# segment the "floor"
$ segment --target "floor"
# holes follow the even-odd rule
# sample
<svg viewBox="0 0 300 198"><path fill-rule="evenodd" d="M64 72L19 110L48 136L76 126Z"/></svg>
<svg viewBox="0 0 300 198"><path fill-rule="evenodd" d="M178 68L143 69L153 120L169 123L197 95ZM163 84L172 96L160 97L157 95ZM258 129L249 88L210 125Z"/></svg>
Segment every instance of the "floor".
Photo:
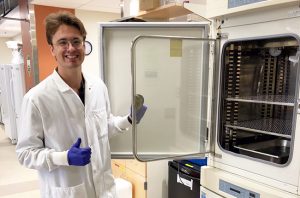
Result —
<svg viewBox="0 0 300 198"><path fill-rule="evenodd" d="M26 197L35 198L39 198L40 196L37 172L34 170L28 169L20 165L16 157L15 149L15 145L12 145L10 139L6 135L4 131L4 126L0 124L0 160L1 158L0 167L0 198L28 198Z"/></svg>

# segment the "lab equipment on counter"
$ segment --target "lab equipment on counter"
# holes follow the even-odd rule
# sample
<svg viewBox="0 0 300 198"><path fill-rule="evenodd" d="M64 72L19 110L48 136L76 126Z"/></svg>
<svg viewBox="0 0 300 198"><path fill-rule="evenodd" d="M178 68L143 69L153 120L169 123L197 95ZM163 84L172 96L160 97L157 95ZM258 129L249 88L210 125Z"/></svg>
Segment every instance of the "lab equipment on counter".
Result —
<svg viewBox="0 0 300 198"><path fill-rule="evenodd" d="M194 164L187 160L175 160L173 161L169 161L169 171L168 192L168 197L171 198L183 198L181 197L197 198L199 197L200 189L200 172L201 166Z"/></svg>

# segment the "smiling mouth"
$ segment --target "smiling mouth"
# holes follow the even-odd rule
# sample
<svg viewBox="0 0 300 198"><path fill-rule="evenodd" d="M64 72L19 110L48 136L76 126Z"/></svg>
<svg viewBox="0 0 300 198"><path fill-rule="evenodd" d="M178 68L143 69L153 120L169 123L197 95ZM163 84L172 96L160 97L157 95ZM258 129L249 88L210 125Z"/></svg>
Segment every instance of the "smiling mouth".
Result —
<svg viewBox="0 0 300 198"><path fill-rule="evenodd" d="M76 63L79 59L79 55L66 55L65 57L67 61L74 62L76 61Z"/></svg>
<svg viewBox="0 0 300 198"><path fill-rule="evenodd" d="M79 58L79 55L66 55L65 57L68 59L73 60Z"/></svg>

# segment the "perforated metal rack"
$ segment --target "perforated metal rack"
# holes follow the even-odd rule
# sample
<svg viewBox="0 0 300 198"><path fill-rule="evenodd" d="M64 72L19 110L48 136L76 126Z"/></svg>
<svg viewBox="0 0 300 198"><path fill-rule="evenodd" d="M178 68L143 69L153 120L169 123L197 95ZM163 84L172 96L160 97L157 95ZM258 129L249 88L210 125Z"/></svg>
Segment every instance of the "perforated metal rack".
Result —
<svg viewBox="0 0 300 198"><path fill-rule="evenodd" d="M228 101L247 102L250 103L270 104L288 106L294 106L295 101L295 97L294 96L284 95L261 95L259 96L237 96L233 98L226 98L227 102Z"/></svg>
<svg viewBox="0 0 300 198"><path fill-rule="evenodd" d="M264 119L247 121L239 122L235 125L224 125L227 127L248 131L260 133L271 135L288 138L291 138L292 126L291 121L289 120L276 119L272 118L273 119Z"/></svg>
<svg viewBox="0 0 300 198"><path fill-rule="evenodd" d="M236 130L242 130L288 138L291 138L292 126L292 121L284 119L277 119L286 112L286 107L293 107L295 103L295 97L293 96L287 95L288 91L288 82L287 78L289 77L288 60L287 56L283 56L278 58L270 55L266 49L264 52L264 57L263 76L261 84L262 86L262 90L260 95L252 96L241 96L239 91L240 87L240 70L241 52L242 46L237 46L233 47L231 44L228 56L229 61L228 68L226 75L228 78L225 85L226 87L225 91L227 98L225 98L226 120L225 129L225 133L234 131L236 134ZM255 120L238 121L239 113L239 103L252 103L261 104L261 117ZM236 141L226 135L226 142L233 142ZM280 106L275 109L274 105ZM275 118L274 115L278 115ZM236 60L235 62L231 60Z"/></svg>
<svg viewBox="0 0 300 198"><path fill-rule="evenodd" d="M239 95L240 70L241 58L241 54L242 49L239 45L236 50L235 45L231 45L230 47L228 59L229 64L227 65L226 76L228 76L228 78L225 85L227 91L227 95L230 96L234 96ZM238 117L238 102L234 101L230 101L225 104L226 118L226 123L237 123ZM234 129L225 128L225 147L228 149L236 145L236 130Z"/></svg>

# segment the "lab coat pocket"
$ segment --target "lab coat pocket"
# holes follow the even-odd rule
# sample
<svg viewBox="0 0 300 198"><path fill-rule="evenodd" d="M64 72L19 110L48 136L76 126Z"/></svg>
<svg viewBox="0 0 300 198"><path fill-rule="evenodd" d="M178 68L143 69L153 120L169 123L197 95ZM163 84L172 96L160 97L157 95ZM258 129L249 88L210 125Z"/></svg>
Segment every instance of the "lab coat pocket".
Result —
<svg viewBox="0 0 300 198"><path fill-rule="evenodd" d="M92 111L92 115L94 123L93 124L95 128L98 133L99 137L100 138L104 137L108 135L108 123L107 119L108 119L106 110L104 108L102 109Z"/></svg>
<svg viewBox="0 0 300 198"><path fill-rule="evenodd" d="M50 187L50 193L49 198L88 198L87 193L85 188L84 183L78 185L70 187Z"/></svg>

